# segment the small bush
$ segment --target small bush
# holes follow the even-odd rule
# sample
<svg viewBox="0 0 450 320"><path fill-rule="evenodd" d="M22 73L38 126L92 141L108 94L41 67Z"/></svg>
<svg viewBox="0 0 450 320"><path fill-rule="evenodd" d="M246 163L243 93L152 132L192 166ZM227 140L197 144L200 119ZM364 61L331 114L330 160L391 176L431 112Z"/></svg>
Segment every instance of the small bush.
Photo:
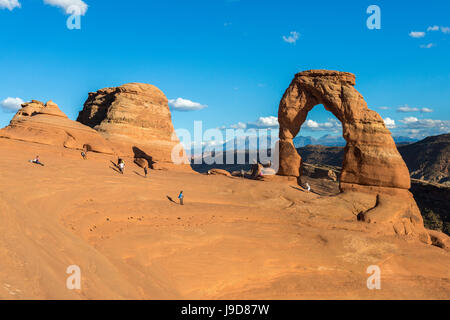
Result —
<svg viewBox="0 0 450 320"><path fill-rule="evenodd" d="M422 213L424 220L425 227L428 229L437 231L444 232L444 224L440 216L431 210L432 209L425 208ZM450 227L450 224L447 222L445 227L447 228Z"/></svg>

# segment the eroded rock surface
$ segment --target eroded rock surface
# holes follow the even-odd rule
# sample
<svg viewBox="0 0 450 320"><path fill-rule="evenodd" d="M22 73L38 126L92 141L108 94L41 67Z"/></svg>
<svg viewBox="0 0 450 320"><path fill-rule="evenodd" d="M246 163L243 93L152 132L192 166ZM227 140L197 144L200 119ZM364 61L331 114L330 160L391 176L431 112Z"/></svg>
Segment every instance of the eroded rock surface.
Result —
<svg viewBox="0 0 450 320"><path fill-rule="evenodd" d="M82 110L76 120L94 129L111 142L120 155L124 156L137 157L136 152L144 154L155 162L155 167L187 167L185 166L174 166L171 155L174 146L179 146L179 141L175 134L167 99L162 91L150 84L130 83L118 87L102 89L90 94ZM183 157L184 150L179 148Z"/></svg>
<svg viewBox="0 0 450 320"><path fill-rule="evenodd" d="M298 73L285 93L280 105L279 111L280 133L280 166L279 175L298 176L301 160L291 140L297 135L309 112L315 106L321 104L329 111L339 119L343 127L343 135L347 142L341 182L364 185L410 189L409 172L395 145L390 132L386 127L383 120L379 114L369 109L361 94L354 88L355 82L355 76L350 73L321 70L316 70Z"/></svg>
<svg viewBox="0 0 450 320"><path fill-rule="evenodd" d="M378 113L369 109L363 97L354 87L356 82L353 74L344 72L321 70L312 70L303 72L297 74L282 98L279 109L280 137L280 162L279 175L299 177L301 172L302 160L294 145L293 140L297 135L309 112L317 105L321 104L337 118L342 124L343 130L343 136L347 142L345 150L342 173L340 177L340 190L348 192L359 192L372 193L378 195L378 200L374 208L360 213L359 217L366 222L392 226L397 234L403 236L414 236L427 243L432 243L423 225L423 220L412 196L408 190L411 186L408 168L398 151L390 132L386 127L384 121Z"/></svg>
<svg viewBox="0 0 450 320"><path fill-rule="evenodd" d="M23 104L21 109L17 113L6 128L0 130L0 138L4 138L31 142L48 145L61 146L71 149L85 150L109 154L115 153L107 141L94 130L75 121L70 120L59 108L56 104L50 101L45 104L39 101L34 100L30 102Z"/></svg>

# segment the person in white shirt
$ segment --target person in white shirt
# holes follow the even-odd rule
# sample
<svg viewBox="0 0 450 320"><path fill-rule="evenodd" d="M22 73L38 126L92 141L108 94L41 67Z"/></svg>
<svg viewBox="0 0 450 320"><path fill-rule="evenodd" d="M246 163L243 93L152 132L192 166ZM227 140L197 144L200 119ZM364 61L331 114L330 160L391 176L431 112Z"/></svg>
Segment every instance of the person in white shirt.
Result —
<svg viewBox="0 0 450 320"><path fill-rule="evenodd" d="M124 170L125 164L123 160L119 160L119 169L121 174L124 174Z"/></svg>
<svg viewBox="0 0 450 320"><path fill-rule="evenodd" d="M306 188L308 192L311 192L311 187L308 182L307 184L306 182Z"/></svg>

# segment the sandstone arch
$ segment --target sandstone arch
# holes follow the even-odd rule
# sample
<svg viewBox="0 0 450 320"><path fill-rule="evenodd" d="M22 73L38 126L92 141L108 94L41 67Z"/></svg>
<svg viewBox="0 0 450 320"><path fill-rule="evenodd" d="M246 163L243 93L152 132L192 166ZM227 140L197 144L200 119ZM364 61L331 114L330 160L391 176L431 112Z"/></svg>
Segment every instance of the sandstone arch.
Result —
<svg viewBox="0 0 450 320"><path fill-rule="evenodd" d="M106 88L90 93L84 105L83 109L79 114L77 121L94 129L110 143L120 157L143 158L148 160L148 166L155 169L191 170L189 165L175 165L172 160L172 151L180 145L173 126L171 114L166 96L162 91L153 85L141 83L129 83L118 87ZM140 156L135 153L136 149L140 149Z"/></svg>
<svg viewBox="0 0 450 320"><path fill-rule="evenodd" d="M338 197L356 199L361 197L357 194L352 195L354 191L369 194L373 199L373 206L364 209L357 213L358 220L375 224L379 231L408 237L417 238L426 243L431 243L430 238L423 224L423 219L412 195L408 190L410 186L410 178L408 169L397 149L390 132L386 127L383 120L379 114L369 109L361 94L355 88L355 77L352 73L322 70L313 70L302 72L297 74L281 100L279 111L280 135L280 159L278 175L298 177L301 175L301 158L294 146L293 139L298 133L308 114L315 106L321 104L341 122L343 127L343 136L347 142L339 188L344 192Z"/></svg>
<svg viewBox="0 0 450 320"><path fill-rule="evenodd" d="M408 169L397 149L390 132L386 127L383 120L379 114L369 109L363 97L355 88L355 75L350 73L324 70L312 70L303 72L297 74L281 100L279 111L280 135L280 162L279 175L300 177L301 157L294 147L293 138L297 135L309 112L317 105L321 104L341 122L343 127L343 136L347 142L345 153L341 178L341 189L353 185L410 189L410 178Z"/></svg>

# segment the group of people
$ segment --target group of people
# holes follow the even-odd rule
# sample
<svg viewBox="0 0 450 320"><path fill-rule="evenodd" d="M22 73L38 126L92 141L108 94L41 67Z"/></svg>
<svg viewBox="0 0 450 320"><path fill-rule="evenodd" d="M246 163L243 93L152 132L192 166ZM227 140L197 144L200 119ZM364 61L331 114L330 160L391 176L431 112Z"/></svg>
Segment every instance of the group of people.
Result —
<svg viewBox="0 0 450 320"><path fill-rule="evenodd" d="M125 164L124 160L120 158L118 159L117 168L118 168L120 173L124 175ZM40 158L38 154L33 160L29 160L29 162L35 164L43 166L45 165L40 161ZM180 205L184 205L184 193L185 192L181 191L178 196L179 203ZM84 150L81 154L81 155L84 160L87 160L87 155L85 151ZM147 177L148 171L146 167L144 168L145 176L146 177Z"/></svg>

